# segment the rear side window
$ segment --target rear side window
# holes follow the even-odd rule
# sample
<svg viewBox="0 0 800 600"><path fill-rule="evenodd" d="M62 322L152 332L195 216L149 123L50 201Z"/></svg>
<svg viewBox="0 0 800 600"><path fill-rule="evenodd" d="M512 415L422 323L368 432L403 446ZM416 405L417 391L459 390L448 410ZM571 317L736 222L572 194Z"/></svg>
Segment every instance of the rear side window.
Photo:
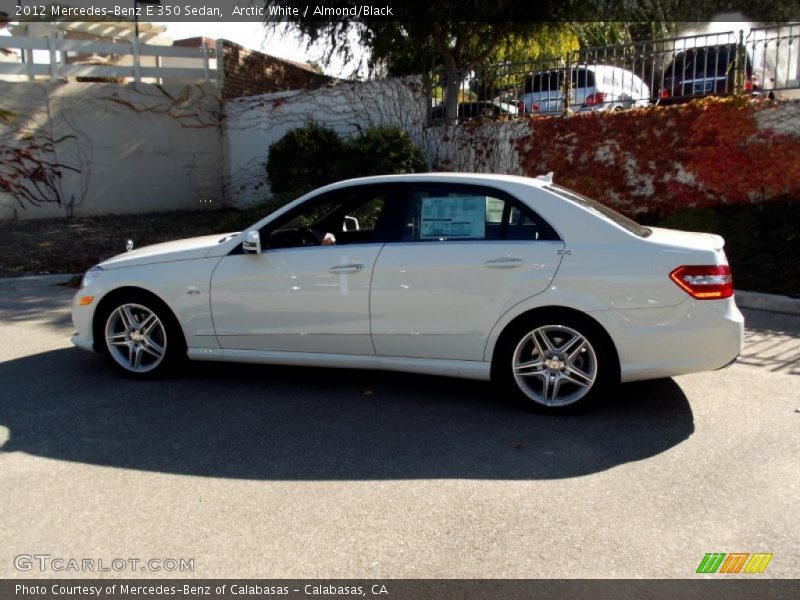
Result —
<svg viewBox="0 0 800 600"><path fill-rule="evenodd" d="M540 73L527 77L525 83L525 93L536 93L557 91L562 87L563 79L563 72L554 71Z"/></svg>
<svg viewBox="0 0 800 600"><path fill-rule="evenodd" d="M554 240L559 238L553 229L524 205L500 192L481 187L457 185L438 185L434 186L415 186L411 188L405 204L402 230L400 234L400 242L430 242L492 240Z"/></svg>
<svg viewBox="0 0 800 600"><path fill-rule="evenodd" d="M572 71L571 82L573 86L578 88L595 87L595 76L594 72L586 69L577 69Z"/></svg>
<svg viewBox="0 0 800 600"><path fill-rule="evenodd" d="M648 237L653 233L649 228L641 225L629 218L601 203L571 190L555 185L545 186L545 189L559 196L589 209L602 215L628 231L640 237Z"/></svg>

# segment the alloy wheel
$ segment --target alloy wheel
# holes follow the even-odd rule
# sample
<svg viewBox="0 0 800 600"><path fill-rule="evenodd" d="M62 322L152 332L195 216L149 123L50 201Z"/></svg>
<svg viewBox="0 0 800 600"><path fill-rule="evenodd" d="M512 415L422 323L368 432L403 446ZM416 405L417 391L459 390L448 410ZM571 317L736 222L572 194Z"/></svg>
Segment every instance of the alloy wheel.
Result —
<svg viewBox="0 0 800 600"><path fill-rule="evenodd" d="M516 347L512 359L513 377L520 390L529 398L539 404L550 407L560 407L573 404L590 392L597 378L597 357L594 349L588 339L575 329L560 325L546 325L537 328L524 335Z"/></svg>
<svg viewBox="0 0 800 600"><path fill-rule="evenodd" d="M132 373L146 373L156 369L166 356L167 338L165 327L154 311L140 304L128 303L119 306L111 313L106 323L105 332L106 345L112 358L124 369Z"/></svg>

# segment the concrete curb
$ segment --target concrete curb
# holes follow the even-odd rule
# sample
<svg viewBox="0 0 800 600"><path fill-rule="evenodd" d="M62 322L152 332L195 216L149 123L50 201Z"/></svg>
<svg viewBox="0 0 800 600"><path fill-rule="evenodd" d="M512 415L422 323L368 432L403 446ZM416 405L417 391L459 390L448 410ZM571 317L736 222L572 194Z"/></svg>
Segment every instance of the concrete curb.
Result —
<svg viewBox="0 0 800 600"><path fill-rule="evenodd" d="M21 289L39 288L64 284L77 274L50 274L48 275L41 275L0 278L0 291L11 291Z"/></svg>
<svg viewBox="0 0 800 600"><path fill-rule="evenodd" d="M737 306L741 308L767 311L772 312L795 315L800 315L800 299L786 296L739 290L735 290L735 298Z"/></svg>
<svg viewBox="0 0 800 600"><path fill-rule="evenodd" d="M800 315L800 298L791 298L787 296L769 294L739 290L735 290L735 297L738 308L759 310L794 315ZM0 278L0 291L12 291L25 288L26 289L53 286L66 283L77 274L52 274L47 275Z"/></svg>

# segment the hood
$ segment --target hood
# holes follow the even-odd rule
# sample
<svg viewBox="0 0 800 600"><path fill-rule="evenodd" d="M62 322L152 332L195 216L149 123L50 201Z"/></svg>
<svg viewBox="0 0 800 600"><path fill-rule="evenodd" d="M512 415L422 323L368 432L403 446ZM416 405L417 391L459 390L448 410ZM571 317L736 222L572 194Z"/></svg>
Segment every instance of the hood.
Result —
<svg viewBox="0 0 800 600"><path fill-rule="evenodd" d="M229 238L232 234L219 233L212 235L190 238L146 246L116 255L100 263L101 268L109 269L154 263L202 258L206 256L211 249L218 247L221 241Z"/></svg>

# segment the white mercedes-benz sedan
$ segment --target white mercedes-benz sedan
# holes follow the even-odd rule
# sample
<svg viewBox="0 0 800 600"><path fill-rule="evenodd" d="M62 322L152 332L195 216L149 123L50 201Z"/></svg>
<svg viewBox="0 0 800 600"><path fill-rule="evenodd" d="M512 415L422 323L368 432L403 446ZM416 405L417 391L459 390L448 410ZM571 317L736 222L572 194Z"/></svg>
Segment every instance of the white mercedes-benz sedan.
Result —
<svg viewBox="0 0 800 600"><path fill-rule="evenodd" d="M437 173L373 177L339 182L310 193L272 213L242 233L202 237L139 248L109 259L88 270L73 303L74 345L107 354L121 371L136 377L157 376L183 359L394 370L495 381L530 406L556 411L587 404L611 384L718 369L737 359L743 344L743 317L734 302L732 278L720 236L644 227L593 200L554 184L551 177L529 178L498 175Z"/></svg>

